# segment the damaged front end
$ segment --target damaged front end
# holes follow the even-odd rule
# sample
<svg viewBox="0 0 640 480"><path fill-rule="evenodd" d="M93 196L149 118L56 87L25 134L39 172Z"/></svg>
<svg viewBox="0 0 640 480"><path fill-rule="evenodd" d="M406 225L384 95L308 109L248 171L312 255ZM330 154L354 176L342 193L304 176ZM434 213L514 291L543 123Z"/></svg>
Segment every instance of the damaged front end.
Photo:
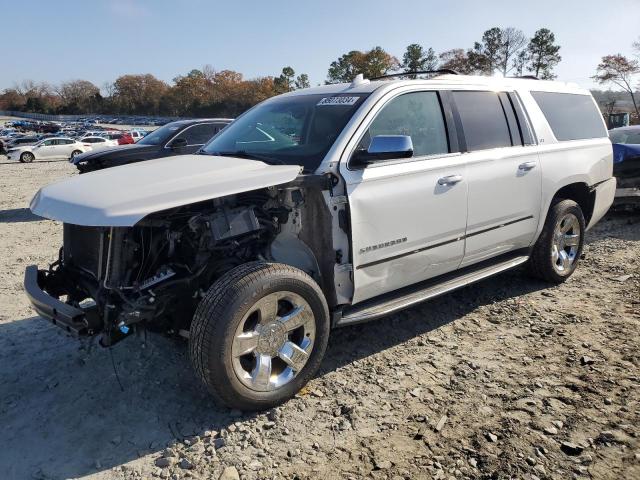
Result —
<svg viewBox="0 0 640 480"><path fill-rule="evenodd" d="M289 213L280 200L278 191L263 190L235 195L175 208L149 215L131 227L93 227L64 223L64 242L57 261L47 270L38 270L36 266L28 267L25 274L25 290L37 312L75 336L101 335L101 345L110 346L141 328L171 333L187 330L198 302L208 287L221 275L238 265L268 255L268 246L279 231L279 224L287 222Z"/></svg>

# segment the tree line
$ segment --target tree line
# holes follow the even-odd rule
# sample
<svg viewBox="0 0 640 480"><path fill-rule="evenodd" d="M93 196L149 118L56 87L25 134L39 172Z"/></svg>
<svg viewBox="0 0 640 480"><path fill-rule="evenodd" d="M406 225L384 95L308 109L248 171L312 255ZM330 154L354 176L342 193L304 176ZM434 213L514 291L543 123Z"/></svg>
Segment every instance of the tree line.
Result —
<svg viewBox="0 0 640 480"><path fill-rule="evenodd" d="M6 89L0 95L0 110L11 110L55 114L73 114L94 113L169 116L223 116L234 117L264 99L298 88L310 87L307 74L296 75L292 67L285 67L279 76L269 76L246 80L241 73L229 70L216 71L210 65L200 69L195 69L186 74L175 77L171 85L150 74L130 74L121 76L112 83L104 84L102 90L87 80L75 80L64 82L56 86L45 83L38 83L28 80Z"/></svg>
<svg viewBox="0 0 640 480"><path fill-rule="evenodd" d="M354 50L343 55L331 64L328 71L327 83L349 82L359 73L363 73L366 78L375 78L391 73L405 73L408 78L416 77L415 72L440 69L454 70L462 74L492 75L498 72L505 76L511 75L515 76L532 75L542 79L553 79L557 76L552 72L562 58L559 54L560 46L556 44L554 33L545 28L538 29L530 39L522 31L512 27L504 28L494 27L485 31L481 39L468 49L458 48L447 50L438 54L430 47L414 44L409 45L400 60L380 47L376 47L366 52Z"/></svg>
<svg viewBox="0 0 640 480"><path fill-rule="evenodd" d="M76 114L93 113L191 117L214 116L235 117L255 104L272 96L310 86L309 76L303 73L297 74L291 66L285 66L279 74L246 80L241 73L230 70L217 71L209 65L175 77L170 84L150 74L131 74L121 76L111 83L103 84L102 89L87 80L71 80L56 86L26 80L0 92L0 109L53 114ZM368 79L392 73L400 73L407 78L415 78L420 70L451 69L463 74L517 76L530 75L543 79L556 79L554 69L562 59L554 33L546 28L539 29L530 37L514 27L494 27L485 31L480 39L468 48L456 48L436 53L433 48L415 43L408 45L400 59L378 46L366 51L352 50L342 55L329 65L325 83L350 82L360 72ZM635 77L640 71L639 61L616 54L603 57L593 78L597 83L615 85L629 94L638 117ZM640 40L633 45L640 60Z"/></svg>

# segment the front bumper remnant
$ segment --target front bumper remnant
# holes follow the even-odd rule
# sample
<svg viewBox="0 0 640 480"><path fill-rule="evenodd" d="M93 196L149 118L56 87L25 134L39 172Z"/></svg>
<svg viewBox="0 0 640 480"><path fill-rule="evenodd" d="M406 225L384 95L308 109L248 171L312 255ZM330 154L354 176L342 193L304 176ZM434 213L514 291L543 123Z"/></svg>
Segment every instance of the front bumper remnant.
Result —
<svg viewBox="0 0 640 480"><path fill-rule="evenodd" d="M39 271L36 265L30 265L25 269L24 284L24 289L36 312L41 316L75 336L84 336L92 334L91 327L86 311L63 302L51 296L44 291L42 287L46 274L44 271Z"/></svg>

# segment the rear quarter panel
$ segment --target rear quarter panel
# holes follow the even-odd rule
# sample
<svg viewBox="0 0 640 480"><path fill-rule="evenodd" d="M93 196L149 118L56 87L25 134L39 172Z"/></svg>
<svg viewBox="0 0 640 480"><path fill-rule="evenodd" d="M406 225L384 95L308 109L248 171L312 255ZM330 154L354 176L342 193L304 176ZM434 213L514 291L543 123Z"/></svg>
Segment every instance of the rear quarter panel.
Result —
<svg viewBox="0 0 640 480"><path fill-rule="evenodd" d="M573 183L583 183L589 187L593 187L611 178L613 173L613 154L612 145L608 137L580 140L563 141L559 142L555 137L544 115L533 97L527 89L517 91L525 107L537 139L540 165L542 172L542 186L541 219L545 218L554 196L562 188ZM575 89L566 93L589 93L583 90ZM540 222L537 234L542 230L545 222ZM607 132L603 122L603 132ZM598 106L594 103L594 109Z"/></svg>

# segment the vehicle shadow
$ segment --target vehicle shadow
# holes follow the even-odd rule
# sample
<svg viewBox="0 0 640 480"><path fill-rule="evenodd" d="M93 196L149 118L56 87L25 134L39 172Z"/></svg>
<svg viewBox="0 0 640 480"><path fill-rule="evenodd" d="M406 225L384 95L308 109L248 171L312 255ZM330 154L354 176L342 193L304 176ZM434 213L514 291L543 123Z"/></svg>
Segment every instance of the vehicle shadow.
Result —
<svg viewBox="0 0 640 480"><path fill-rule="evenodd" d="M12 209L0 210L0 223L16 223L38 221L44 220L43 218L36 215L31 212L29 208L18 208Z"/></svg>
<svg viewBox="0 0 640 480"><path fill-rule="evenodd" d="M33 162L27 163L22 163L18 161L7 161L5 156L0 155L0 159L5 161L0 161L0 165L25 165L43 163L55 163L64 162L69 163L69 160L65 159L59 160L34 160Z"/></svg>
<svg viewBox="0 0 640 480"><path fill-rule="evenodd" d="M185 342L150 334L145 348L141 348L141 340L133 337L108 350L97 346L95 341L76 341L38 316L0 325L0 423L3 427L3 445L0 449L0 465L10 466L3 473L3 478L75 478L119 466L146 454L160 451L176 439L203 434L207 430L219 430L234 422L252 417L216 406L192 373ZM395 315L371 323L338 329L333 333L319 376L448 324L481 306L545 288L549 285L528 279L518 270L492 278Z"/></svg>

